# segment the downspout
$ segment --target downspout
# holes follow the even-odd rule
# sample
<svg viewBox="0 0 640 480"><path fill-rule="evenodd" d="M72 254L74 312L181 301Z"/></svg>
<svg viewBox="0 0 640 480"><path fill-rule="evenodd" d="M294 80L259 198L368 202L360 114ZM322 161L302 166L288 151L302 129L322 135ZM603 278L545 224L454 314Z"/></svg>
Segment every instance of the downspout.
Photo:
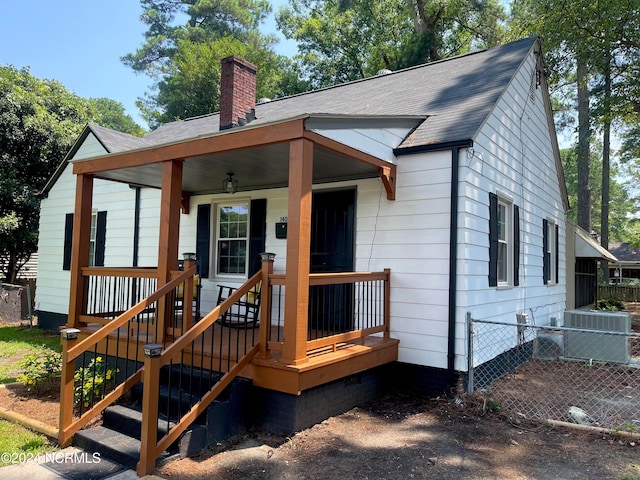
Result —
<svg viewBox="0 0 640 480"><path fill-rule="evenodd" d="M457 287L457 256L458 232L457 228L458 220L459 166L459 155L460 149L464 149L474 146L471 139L462 140L429 145L422 145L406 148L394 148L394 155L399 156L424 152L451 151L452 157L452 163L450 206L451 215L450 230L449 269L448 327L447 366L447 372L452 382L455 377L455 349L456 327Z"/></svg>
<svg viewBox="0 0 640 480"><path fill-rule="evenodd" d="M448 334L447 363L447 369L451 380L453 380L455 375L455 348L456 326L457 259L458 229L457 231L458 215L458 209L459 175L458 171L459 163L459 148L452 148L452 164L450 205L451 216L450 229L449 268Z"/></svg>
<svg viewBox="0 0 640 480"><path fill-rule="evenodd" d="M141 188L140 186L131 187L135 189L134 216L134 220L133 243L133 253L132 266L137 268L139 259L139 248L140 226L140 214L141 192Z"/></svg>

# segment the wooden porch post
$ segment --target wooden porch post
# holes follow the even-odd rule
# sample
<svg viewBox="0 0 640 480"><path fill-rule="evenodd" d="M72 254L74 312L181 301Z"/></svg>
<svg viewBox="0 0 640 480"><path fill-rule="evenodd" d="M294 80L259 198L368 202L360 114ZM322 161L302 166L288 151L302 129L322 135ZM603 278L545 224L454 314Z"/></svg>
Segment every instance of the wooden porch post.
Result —
<svg viewBox="0 0 640 480"><path fill-rule="evenodd" d="M80 269L89 265L91 219L92 211L93 175L81 174L76 177L76 189L73 225L69 307L67 326L75 328L80 326L79 317L82 313L85 301L84 294L84 280Z"/></svg>
<svg viewBox="0 0 640 480"><path fill-rule="evenodd" d="M306 139L297 139L290 142L288 213L288 228L286 267L284 326L284 342L281 361L288 364L298 364L307 362L306 347L308 324L309 281L310 263L312 189L313 171L313 143Z"/></svg>
<svg viewBox="0 0 640 480"><path fill-rule="evenodd" d="M177 270L180 214L181 205L183 160L170 160L162 163L162 183L159 236L158 267L158 288L171 281L171 271ZM162 344L165 336L165 320L170 310L167 302L169 297L165 296L163 300L159 301L158 310L156 336L156 342Z"/></svg>

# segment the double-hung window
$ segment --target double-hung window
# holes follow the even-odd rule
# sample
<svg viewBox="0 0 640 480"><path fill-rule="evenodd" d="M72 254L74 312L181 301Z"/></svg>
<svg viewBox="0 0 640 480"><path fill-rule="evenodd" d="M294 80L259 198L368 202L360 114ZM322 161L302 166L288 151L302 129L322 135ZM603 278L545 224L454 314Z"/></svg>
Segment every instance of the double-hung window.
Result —
<svg viewBox="0 0 640 480"><path fill-rule="evenodd" d="M559 264L559 228L557 224L551 220L543 219L543 280L544 284L558 284Z"/></svg>
<svg viewBox="0 0 640 480"><path fill-rule="evenodd" d="M223 275L246 275L247 271L247 263L249 232L249 203L237 203L235 204L218 204L217 209L216 250L216 257L217 273Z"/></svg>
<svg viewBox="0 0 640 480"><path fill-rule="evenodd" d="M519 258L520 240L519 207L508 199L490 192L489 253L489 286L519 286Z"/></svg>
<svg viewBox="0 0 640 480"><path fill-rule="evenodd" d="M105 260L106 231L107 223L107 211L93 211L91 218L89 252L88 266L104 266ZM63 270L70 270L71 262L74 215L73 212L65 215L63 258Z"/></svg>
<svg viewBox="0 0 640 480"><path fill-rule="evenodd" d="M89 266L95 266L96 264L95 260L96 248L97 221L97 212L93 212L91 218L90 238L89 251Z"/></svg>

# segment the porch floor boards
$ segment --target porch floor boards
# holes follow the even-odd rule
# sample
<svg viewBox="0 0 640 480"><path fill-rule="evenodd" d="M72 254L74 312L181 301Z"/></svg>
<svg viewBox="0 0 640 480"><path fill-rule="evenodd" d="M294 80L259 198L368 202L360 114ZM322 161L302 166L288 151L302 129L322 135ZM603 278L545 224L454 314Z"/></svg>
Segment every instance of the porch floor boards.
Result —
<svg viewBox="0 0 640 480"><path fill-rule="evenodd" d="M370 336L363 342L343 343L337 345L335 351L329 347L308 352L308 361L295 365L281 363L281 352L272 351L268 358L255 358L243 371L241 376L252 380L256 386L296 395L304 390L371 369L397 360L399 340ZM204 342L198 339L188 351L178 360L185 363L193 362L194 366L225 372L235 365L235 359L239 350L241 356L259 341L259 328L250 329L231 328L215 323L204 332ZM109 335L109 341L99 342L97 352L143 362L144 357L142 349L145 344L156 343L152 333L148 335L124 327ZM98 330L103 325L89 324L81 328L81 339ZM282 338L282 329L276 326L271 326L271 339ZM166 345L171 342L171 336L167 336ZM211 329L215 329L212 337Z"/></svg>

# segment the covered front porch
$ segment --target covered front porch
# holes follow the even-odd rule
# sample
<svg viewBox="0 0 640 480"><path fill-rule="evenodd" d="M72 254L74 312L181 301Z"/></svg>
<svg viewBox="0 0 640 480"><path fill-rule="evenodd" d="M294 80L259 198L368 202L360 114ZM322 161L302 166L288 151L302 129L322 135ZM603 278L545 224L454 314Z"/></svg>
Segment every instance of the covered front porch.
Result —
<svg viewBox="0 0 640 480"><path fill-rule="evenodd" d="M305 390L397 360L398 342L390 337L391 271L310 273L311 226L313 185L379 177L387 200L395 199L396 165L308 129L306 116L277 123L253 126L171 144L87 159L74 163L73 170L77 177L71 267L71 286L68 328L63 333L64 352L59 443L68 444L75 433L139 382L143 382L142 423L139 475L151 471L158 455L180 435L237 376L251 379L256 386L296 395ZM246 193L258 189L287 187L287 235L284 273L274 273L274 255L262 254L260 270L209 311L193 310L191 300L197 290L195 258L186 258L182 270L178 269L180 213L188 214L194 197L219 191L220 180L231 170L242 181L240 189ZM94 177L161 189L157 268L89 267L88 262L91 239L92 196ZM162 369L198 372L199 388L189 385L189 403L162 439L158 434L157 418L164 417L158 399ZM96 359L101 357L115 379L107 387L106 376L102 392L92 391L78 401L78 384L96 376ZM261 297L257 317L249 319L245 312L257 293ZM225 322L229 314L245 322ZM83 373L78 379L78 364Z"/></svg>

